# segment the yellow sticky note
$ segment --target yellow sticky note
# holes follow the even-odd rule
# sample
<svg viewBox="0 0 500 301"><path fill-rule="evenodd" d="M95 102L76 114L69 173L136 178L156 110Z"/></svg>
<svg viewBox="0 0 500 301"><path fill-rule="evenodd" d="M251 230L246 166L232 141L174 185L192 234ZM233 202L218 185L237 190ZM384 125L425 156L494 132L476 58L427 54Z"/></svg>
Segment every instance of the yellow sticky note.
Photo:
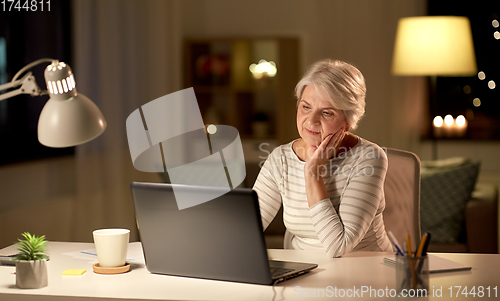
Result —
<svg viewBox="0 0 500 301"><path fill-rule="evenodd" d="M84 269L68 269L64 271L63 271L62 275L78 276L82 275L87 271Z"/></svg>

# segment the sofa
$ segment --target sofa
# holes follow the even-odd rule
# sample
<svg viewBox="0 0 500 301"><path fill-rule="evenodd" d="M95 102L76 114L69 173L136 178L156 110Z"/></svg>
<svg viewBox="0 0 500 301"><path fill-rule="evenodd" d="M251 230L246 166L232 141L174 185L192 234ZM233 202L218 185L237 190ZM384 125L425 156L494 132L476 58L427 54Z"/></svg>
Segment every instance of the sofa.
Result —
<svg viewBox="0 0 500 301"><path fill-rule="evenodd" d="M452 252L491 253L498 253L498 222L499 218L498 207L498 187L493 184L477 183L472 193L471 198L467 201L465 209L465 224L464 231L457 242L453 243L432 243L429 247L429 251L436 252Z"/></svg>

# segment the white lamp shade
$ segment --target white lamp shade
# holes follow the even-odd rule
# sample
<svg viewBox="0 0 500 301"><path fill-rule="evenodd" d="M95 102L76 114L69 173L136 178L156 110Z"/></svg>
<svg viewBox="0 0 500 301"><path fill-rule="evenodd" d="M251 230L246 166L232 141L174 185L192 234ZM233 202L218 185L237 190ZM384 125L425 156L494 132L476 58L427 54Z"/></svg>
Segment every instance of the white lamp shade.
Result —
<svg viewBox="0 0 500 301"><path fill-rule="evenodd" d="M59 100L51 98L45 105L41 112L38 124L38 138L41 144L50 147L69 147L85 143L99 136L105 129L107 125L105 120L100 110L92 101L82 94L78 93L76 96L66 100Z"/></svg>
<svg viewBox="0 0 500 301"><path fill-rule="evenodd" d="M399 20L394 50L392 70L393 74L398 75L421 75L454 76L473 75L477 72L477 68L473 43L469 20L467 17L447 16L428 16L426 17L415 17L403 18Z"/></svg>

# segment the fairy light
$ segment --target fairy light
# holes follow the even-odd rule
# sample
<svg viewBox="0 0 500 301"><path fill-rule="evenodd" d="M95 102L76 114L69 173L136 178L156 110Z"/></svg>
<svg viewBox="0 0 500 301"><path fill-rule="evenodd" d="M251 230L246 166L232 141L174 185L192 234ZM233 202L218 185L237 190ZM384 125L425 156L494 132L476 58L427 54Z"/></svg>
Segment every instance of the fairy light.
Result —
<svg viewBox="0 0 500 301"><path fill-rule="evenodd" d="M260 60L258 64L253 63L249 66L249 70L252 72L253 76L257 79L261 78L265 75L270 77L274 77L277 73L277 70L276 63L272 61L267 61L263 59L261 60Z"/></svg>

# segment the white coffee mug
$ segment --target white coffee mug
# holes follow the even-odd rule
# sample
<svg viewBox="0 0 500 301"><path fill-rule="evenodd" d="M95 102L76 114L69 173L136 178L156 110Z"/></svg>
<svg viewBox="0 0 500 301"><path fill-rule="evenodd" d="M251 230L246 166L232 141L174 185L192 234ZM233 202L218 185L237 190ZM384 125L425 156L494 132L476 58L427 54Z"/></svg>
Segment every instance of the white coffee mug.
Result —
<svg viewBox="0 0 500 301"><path fill-rule="evenodd" d="M100 267L117 267L124 266L125 264L129 240L130 230L126 229L102 229L93 231L93 236L99 264Z"/></svg>

